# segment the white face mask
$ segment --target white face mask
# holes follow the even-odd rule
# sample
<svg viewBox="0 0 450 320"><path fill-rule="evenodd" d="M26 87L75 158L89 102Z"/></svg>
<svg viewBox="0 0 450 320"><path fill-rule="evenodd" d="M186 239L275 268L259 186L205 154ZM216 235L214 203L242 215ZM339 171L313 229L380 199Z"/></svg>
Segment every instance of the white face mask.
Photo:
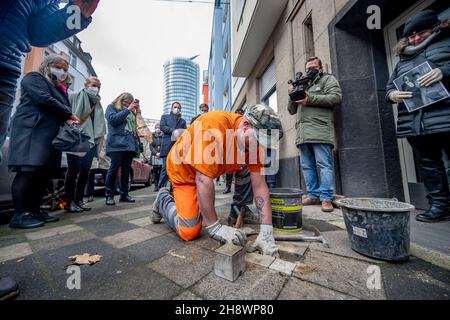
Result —
<svg viewBox="0 0 450 320"><path fill-rule="evenodd" d="M177 115L181 113L181 110L177 108L173 108L172 111L175 115Z"/></svg>
<svg viewBox="0 0 450 320"><path fill-rule="evenodd" d="M99 88L95 87L88 87L87 89L86 87L86 92L87 92L93 95L98 95L99 91Z"/></svg>
<svg viewBox="0 0 450 320"><path fill-rule="evenodd" d="M51 67L50 70L51 74L55 76L58 81L61 82L65 80L67 76L67 72L63 69L55 68Z"/></svg>

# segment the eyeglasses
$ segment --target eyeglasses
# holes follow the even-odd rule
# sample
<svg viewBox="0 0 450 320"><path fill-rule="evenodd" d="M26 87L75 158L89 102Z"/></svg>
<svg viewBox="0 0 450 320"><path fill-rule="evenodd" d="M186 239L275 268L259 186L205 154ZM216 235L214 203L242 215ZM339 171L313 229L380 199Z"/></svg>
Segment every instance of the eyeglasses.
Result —
<svg viewBox="0 0 450 320"><path fill-rule="evenodd" d="M428 33L432 33L434 29L428 29L426 30L422 30L424 31L417 32L414 34L408 37L409 42L410 41L413 41L417 36L420 37L422 37Z"/></svg>

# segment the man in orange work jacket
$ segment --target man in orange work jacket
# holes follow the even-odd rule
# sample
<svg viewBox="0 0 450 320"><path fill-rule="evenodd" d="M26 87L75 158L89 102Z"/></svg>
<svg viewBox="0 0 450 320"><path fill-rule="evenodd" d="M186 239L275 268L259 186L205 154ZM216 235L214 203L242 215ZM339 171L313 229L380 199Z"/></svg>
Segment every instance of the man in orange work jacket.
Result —
<svg viewBox="0 0 450 320"><path fill-rule="evenodd" d="M244 246L246 242L246 235L238 229L223 225L219 222L215 207L215 189L214 180L225 173L239 172L246 163L250 171L256 206L261 219L261 227L259 235L253 246L265 255L278 256L278 249L273 238L272 212L268 188L263 174L265 148L278 149L279 140L282 136L282 127L278 115L269 107L262 105L256 105L249 108L244 115L218 111L204 114L185 131L171 150L167 159L167 171L173 186L173 196L167 188L160 190L153 205L151 218L154 223L158 223L163 219L184 241L190 241L199 237L203 224L213 239L221 242Z"/></svg>

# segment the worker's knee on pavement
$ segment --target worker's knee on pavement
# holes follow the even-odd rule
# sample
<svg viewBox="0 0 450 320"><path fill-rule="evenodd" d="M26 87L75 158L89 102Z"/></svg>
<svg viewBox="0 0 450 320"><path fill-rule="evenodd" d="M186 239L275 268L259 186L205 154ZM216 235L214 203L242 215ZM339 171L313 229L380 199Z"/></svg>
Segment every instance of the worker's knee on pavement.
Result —
<svg viewBox="0 0 450 320"><path fill-rule="evenodd" d="M192 241L198 239L200 236L202 228L202 223L200 222L199 224L193 227L185 227L179 226L178 230L180 238L185 241Z"/></svg>

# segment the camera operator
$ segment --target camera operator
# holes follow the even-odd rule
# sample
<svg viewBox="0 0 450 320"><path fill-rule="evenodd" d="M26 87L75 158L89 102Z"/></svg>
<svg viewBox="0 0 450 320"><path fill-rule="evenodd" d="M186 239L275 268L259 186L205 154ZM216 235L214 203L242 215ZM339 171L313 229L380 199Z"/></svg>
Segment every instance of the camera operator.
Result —
<svg viewBox="0 0 450 320"><path fill-rule="evenodd" d="M297 121L296 125L297 133L296 144L300 151L300 161L307 188L307 196L303 201L303 205L322 205L322 212L333 212L332 202L334 191L334 174L332 152L335 142L334 115L334 108L342 102L342 92L338 81L333 75L324 73L321 60L315 56L307 60L306 67L307 76L296 81L289 86L289 94L291 98L289 103L288 110L291 115L297 114ZM294 96L304 96L304 99L292 101ZM320 171L320 183L318 177L317 166ZM298 92L304 89L306 92Z"/></svg>

